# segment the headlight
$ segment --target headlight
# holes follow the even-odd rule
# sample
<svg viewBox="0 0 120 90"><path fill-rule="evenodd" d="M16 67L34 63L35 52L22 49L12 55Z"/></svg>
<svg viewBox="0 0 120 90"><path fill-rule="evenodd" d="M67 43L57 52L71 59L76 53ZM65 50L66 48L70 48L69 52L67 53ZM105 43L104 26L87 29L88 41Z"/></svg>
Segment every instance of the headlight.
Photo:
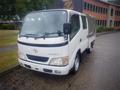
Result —
<svg viewBox="0 0 120 90"><path fill-rule="evenodd" d="M68 65L69 61L68 57L61 57L59 58L53 58L51 59L49 64L55 66L63 66Z"/></svg>

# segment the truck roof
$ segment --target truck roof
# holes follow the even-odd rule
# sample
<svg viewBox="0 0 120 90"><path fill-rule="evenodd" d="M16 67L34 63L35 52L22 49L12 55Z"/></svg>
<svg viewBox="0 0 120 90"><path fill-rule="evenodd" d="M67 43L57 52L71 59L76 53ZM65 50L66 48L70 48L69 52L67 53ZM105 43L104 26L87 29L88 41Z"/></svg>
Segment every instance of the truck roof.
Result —
<svg viewBox="0 0 120 90"><path fill-rule="evenodd" d="M49 9L45 10L33 11L31 13L43 12L52 11L62 11L73 12L77 14L87 15L85 14L74 10L66 9Z"/></svg>

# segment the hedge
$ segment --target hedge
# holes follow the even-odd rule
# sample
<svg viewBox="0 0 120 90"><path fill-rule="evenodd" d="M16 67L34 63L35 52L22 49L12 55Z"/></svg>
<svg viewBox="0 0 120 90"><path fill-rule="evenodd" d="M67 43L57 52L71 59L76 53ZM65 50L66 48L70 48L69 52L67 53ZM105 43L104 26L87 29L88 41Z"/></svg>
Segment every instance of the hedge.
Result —
<svg viewBox="0 0 120 90"><path fill-rule="evenodd" d="M17 25L15 24L0 24L0 30L4 30L2 29L7 30L13 30L17 29Z"/></svg>
<svg viewBox="0 0 120 90"><path fill-rule="evenodd" d="M102 27L97 27L97 33L103 32L114 31L114 28L110 27L104 27L100 26Z"/></svg>

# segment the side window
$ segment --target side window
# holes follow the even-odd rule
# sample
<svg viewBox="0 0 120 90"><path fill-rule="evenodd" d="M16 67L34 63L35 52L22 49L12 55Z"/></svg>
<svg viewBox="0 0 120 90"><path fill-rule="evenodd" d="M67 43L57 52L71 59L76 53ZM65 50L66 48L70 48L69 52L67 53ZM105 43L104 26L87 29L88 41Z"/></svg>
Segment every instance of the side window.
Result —
<svg viewBox="0 0 120 90"><path fill-rule="evenodd" d="M71 39L75 36L78 31L79 31L80 27L79 15L75 14L71 16L70 20L71 26L71 30L70 39Z"/></svg>
<svg viewBox="0 0 120 90"><path fill-rule="evenodd" d="M85 16L81 16L82 20L83 29L87 29L87 24L86 17Z"/></svg>

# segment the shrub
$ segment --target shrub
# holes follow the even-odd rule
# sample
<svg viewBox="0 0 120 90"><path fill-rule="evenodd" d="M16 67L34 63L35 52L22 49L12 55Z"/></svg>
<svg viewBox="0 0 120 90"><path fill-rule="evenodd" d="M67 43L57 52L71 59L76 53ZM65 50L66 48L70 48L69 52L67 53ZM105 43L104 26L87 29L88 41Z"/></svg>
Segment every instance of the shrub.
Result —
<svg viewBox="0 0 120 90"><path fill-rule="evenodd" d="M0 24L0 29L3 30L1 29L10 30L15 30L16 29L16 25L14 24Z"/></svg>
<svg viewBox="0 0 120 90"><path fill-rule="evenodd" d="M114 31L114 28L110 27L106 27L100 26L101 27L97 27L97 33L103 32Z"/></svg>

